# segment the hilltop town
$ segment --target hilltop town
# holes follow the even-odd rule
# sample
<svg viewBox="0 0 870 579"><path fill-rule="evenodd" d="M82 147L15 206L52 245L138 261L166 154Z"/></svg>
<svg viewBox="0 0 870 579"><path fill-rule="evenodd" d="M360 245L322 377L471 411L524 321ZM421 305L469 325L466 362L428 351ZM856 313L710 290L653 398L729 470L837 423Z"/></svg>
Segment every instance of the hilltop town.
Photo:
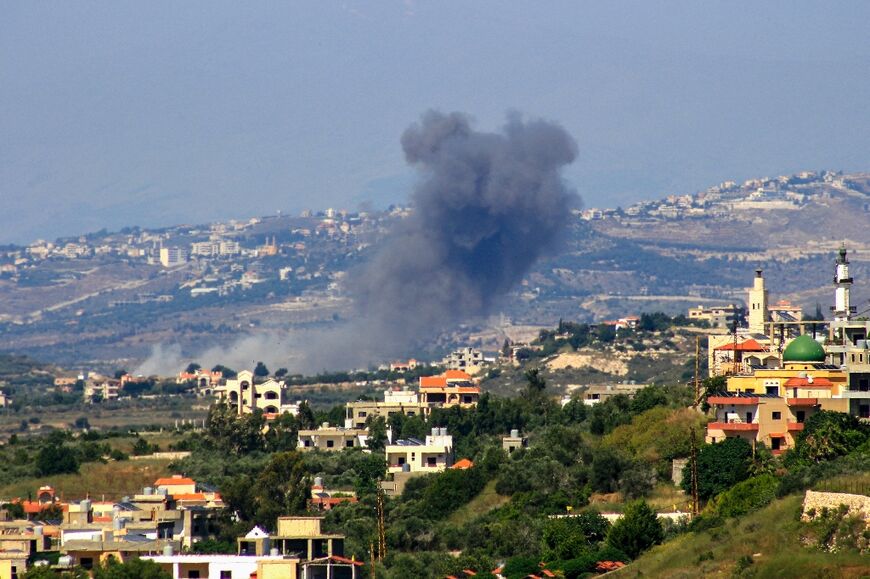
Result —
<svg viewBox="0 0 870 579"><path fill-rule="evenodd" d="M349 211L329 209L293 217L279 215L221 223L150 230L134 227L0 249L0 350L38 354L41 359L71 366L104 368L133 367L150 355L153 344L177 345L187 354L205 346L229 345L249 334L329 325L353 315L343 282L349 269L364 261L392 224L407 217L413 208L394 208L388 211ZM624 208L577 210L566 237L546 260L541 261L491 318L470 320L454 334L432 337L430 354L441 355L467 342L484 349L497 349L505 339L523 340L563 317L591 322L641 311L683 312L690 305L742 301L745 264L764 265L785 296L808 310L824 299L827 274L816 263L847 241L857 274L867 274L868 249L863 227L870 212L870 174L809 173L723 184L692 195L677 195Z"/></svg>

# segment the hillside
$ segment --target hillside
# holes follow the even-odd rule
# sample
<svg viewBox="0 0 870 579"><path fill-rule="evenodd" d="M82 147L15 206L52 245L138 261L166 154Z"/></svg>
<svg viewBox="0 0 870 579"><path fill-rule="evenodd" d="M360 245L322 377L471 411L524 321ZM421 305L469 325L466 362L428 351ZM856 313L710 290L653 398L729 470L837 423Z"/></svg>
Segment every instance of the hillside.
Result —
<svg viewBox="0 0 870 579"><path fill-rule="evenodd" d="M628 566L612 575L619 578L638 577L688 578L705 577L827 577L854 578L867 577L870 572L870 564L866 556L848 552L825 552L817 548L805 545L811 535L810 526L799 521L802 495L793 495L775 501L763 509L739 519L731 519L723 526L706 531L682 534L676 538L650 550Z"/></svg>
<svg viewBox="0 0 870 579"><path fill-rule="evenodd" d="M28 354L71 367L102 369L133 368L152 354L154 345L166 346L158 352L188 361L215 347L230 352L249 336L285 336L290 332L329 327L354 315L342 280L348 270L368 259L390 228L409 214L408 208L382 213L326 212L302 217L270 216L251 220L152 230L133 228L114 233L103 232L0 250L0 351ZM870 174L823 172L720 184L692 195L672 195L621 209L592 209L575 213L567 230L547 257L539 261L518 287L506 295L489 317L470 320L448 335L426 337L426 351L406 352L422 359L436 358L455 345L476 345L489 350L498 349L506 337L517 342L534 327L552 326L560 319L588 322L651 311L684 313L690 305L741 302L756 267L764 267L773 300L790 299L811 312L818 302L824 311L831 302L830 271L833 255L843 240L848 245L854 279L853 302L861 304L870 298L870 242L865 231L870 212ZM157 252L160 245L190 249L190 260L163 266ZM287 352L272 352L274 365L301 366L305 361L289 362ZM323 368L299 368L310 373Z"/></svg>

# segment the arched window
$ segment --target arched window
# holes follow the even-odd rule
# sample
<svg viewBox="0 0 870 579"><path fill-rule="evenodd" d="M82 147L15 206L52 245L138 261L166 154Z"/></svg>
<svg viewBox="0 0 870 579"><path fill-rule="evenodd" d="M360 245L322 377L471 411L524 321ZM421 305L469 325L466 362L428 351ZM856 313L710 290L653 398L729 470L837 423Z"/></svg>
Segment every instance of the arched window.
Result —
<svg viewBox="0 0 870 579"><path fill-rule="evenodd" d="M277 407L273 406L269 406L265 407L264 412L267 414L276 414L279 412L278 411Z"/></svg>
<svg viewBox="0 0 870 579"><path fill-rule="evenodd" d="M276 392L272 391L267 391L265 394L265 398L268 400L276 400L278 399L278 395Z"/></svg>

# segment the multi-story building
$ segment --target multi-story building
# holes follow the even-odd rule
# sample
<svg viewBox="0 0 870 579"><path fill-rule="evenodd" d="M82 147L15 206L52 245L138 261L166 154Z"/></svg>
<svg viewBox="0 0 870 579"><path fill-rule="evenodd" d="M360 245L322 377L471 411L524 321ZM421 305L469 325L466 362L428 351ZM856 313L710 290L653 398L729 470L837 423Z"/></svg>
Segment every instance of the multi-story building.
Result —
<svg viewBox="0 0 870 579"><path fill-rule="evenodd" d="M434 404L420 402L417 392L405 389L398 390L394 389L388 389L383 391L384 401L354 401L346 404L345 428L355 428L360 429L365 428L368 420L377 417L383 417L386 421L391 415L399 413L409 416L428 416Z"/></svg>
<svg viewBox="0 0 870 579"><path fill-rule="evenodd" d="M716 417L707 427L707 442L716 442L728 437L742 437L754 443L762 443L777 452L794 447L796 434L803 429L803 423L818 410L828 410L857 413L848 394L848 375L845 370L825 363L826 354L821 345L808 334L797 338L788 345L782 355L783 368L759 368L750 373L731 376L727 382L727 391L708 398L708 402L713 408Z"/></svg>
<svg viewBox="0 0 870 579"><path fill-rule="evenodd" d="M225 384L215 388L214 392L218 399L228 404L237 411L239 415L251 413L256 409L262 410L270 419L287 412L295 416L298 412L300 401L291 401L291 390L285 382L275 380L270 378L258 383L255 379L253 372L245 370L238 373L237 377L233 379L227 379Z"/></svg>
<svg viewBox="0 0 870 579"><path fill-rule="evenodd" d="M89 377L85 382L83 390L83 398L85 402L91 403L97 399L104 400L113 400L118 398L122 388L122 384L120 380L110 378L94 374Z"/></svg>
<svg viewBox="0 0 870 579"><path fill-rule="evenodd" d="M705 307L701 305L688 309L688 319L695 321L707 321L712 328L727 328L731 326L735 320L739 320L743 312L743 308L734 304Z"/></svg>
<svg viewBox="0 0 870 579"><path fill-rule="evenodd" d="M757 368L774 368L779 366L780 360L779 353L771 350L768 340L761 338L748 338L736 335L709 336L709 371L711 376L718 376L742 373L748 373Z"/></svg>
<svg viewBox="0 0 870 579"><path fill-rule="evenodd" d="M414 438L396 440L385 446L385 452L389 473L412 472L420 472L424 473L441 472L453 464L454 457L452 436L447 433L447 428L432 428L431 434L426 436L425 442Z"/></svg>
<svg viewBox="0 0 870 579"><path fill-rule="evenodd" d="M427 404L433 403L443 407L459 406L465 408L477 406L481 393L481 388L476 384L468 373L460 370L447 370L444 374L437 376L421 377L419 383L420 401Z"/></svg>
<svg viewBox="0 0 870 579"><path fill-rule="evenodd" d="M303 429L298 431L298 449L304 451L314 450L331 451L338 451L348 448L365 448L369 430L365 429L333 427L325 423L316 429Z"/></svg>
<svg viewBox="0 0 870 579"><path fill-rule="evenodd" d="M469 347L465 347L454 351L444 358L443 363L444 367L450 370L454 370L463 371L471 375L477 374L484 368L485 362L482 352L476 349Z"/></svg>
<svg viewBox="0 0 870 579"><path fill-rule="evenodd" d="M172 267L186 263L188 259L188 251L184 249L175 247L161 247L159 253L159 262L165 267Z"/></svg>

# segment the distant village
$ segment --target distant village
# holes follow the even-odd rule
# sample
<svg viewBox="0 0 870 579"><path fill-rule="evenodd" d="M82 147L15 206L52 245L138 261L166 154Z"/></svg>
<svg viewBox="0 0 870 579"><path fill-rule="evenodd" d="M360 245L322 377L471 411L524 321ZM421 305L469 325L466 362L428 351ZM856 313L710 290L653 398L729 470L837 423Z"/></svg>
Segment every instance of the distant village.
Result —
<svg viewBox="0 0 870 579"><path fill-rule="evenodd" d="M663 199L635 203L626 208L588 209L581 212L582 219L589 221L612 219L628 224L647 221L710 218L730 215L737 211L755 212L773 209L788 210L798 210L808 202L819 185L824 185L843 193L863 196L862 186L840 172L829 171L817 172L808 171L789 176L768 177L747 180L741 184L734 181L727 181L696 194L670 195ZM864 212L870 212L870 203L864 203Z"/></svg>

